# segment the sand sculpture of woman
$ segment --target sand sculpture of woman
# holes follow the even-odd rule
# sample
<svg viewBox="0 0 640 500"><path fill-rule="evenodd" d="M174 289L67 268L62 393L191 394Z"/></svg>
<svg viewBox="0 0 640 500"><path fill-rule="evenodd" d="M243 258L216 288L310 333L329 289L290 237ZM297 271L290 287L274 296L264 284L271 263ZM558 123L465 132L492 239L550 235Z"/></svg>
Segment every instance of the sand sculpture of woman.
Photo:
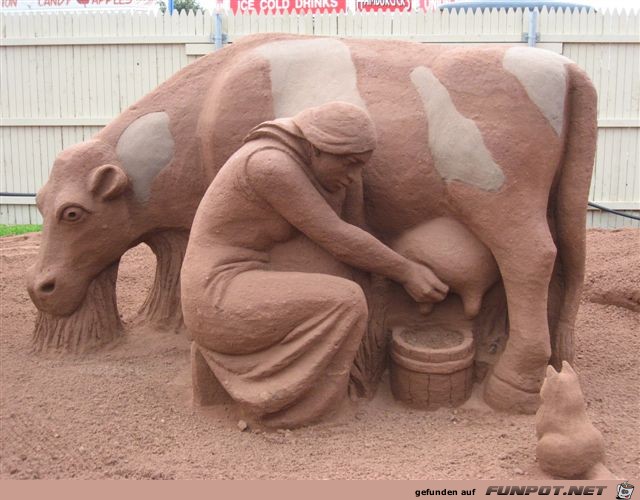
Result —
<svg viewBox="0 0 640 500"><path fill-rule="evenodd" d="M312 423L336 408L346 395L350 369L367 324L367 304L362 290L354 281L328 274L275 270L270 258L271 249L302 234L347 265L385 276L400 283L417 302L440 302L449 290L429 269L401 257L365 231L341 219L348 191L361 192L361 170L376 146L375 128L367 113L353 105L335 102L305 110L293 117L263 123L251 131L242 147L226 162L206 192L194 221L182 271L182 297L185 322L216 378L233 399L262 424L274 427L293 427Z"/></svg>

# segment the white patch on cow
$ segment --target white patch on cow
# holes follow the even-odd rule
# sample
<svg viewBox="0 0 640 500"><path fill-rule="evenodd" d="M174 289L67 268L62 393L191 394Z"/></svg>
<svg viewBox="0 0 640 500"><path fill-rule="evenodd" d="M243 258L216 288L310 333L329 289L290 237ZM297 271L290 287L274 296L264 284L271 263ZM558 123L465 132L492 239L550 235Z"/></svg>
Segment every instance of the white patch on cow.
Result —
<svg viewBox="0 0 640 500"><path fill-rule="evenodd" d="M503 61L503 66L505 70L511 73L518 79L525 89L529 97L536 105L552 126L559 137L563 128L564 111L566 92L566 81L567 77L566 64L569 60L550 51L525 47L512 47L506 51Z"/></svg>
<svg viewBox="0 0 640 500"><path fill-rule="evenodd" d="M256 53L270 63L272 93L276 118L292 116L305 109L334 101L347 102L365 109L365 105L358 91L356 69L353 63L349 49L343 42L335 39L317 39L313 40L288 40L269 43L255 49Z"/></svg>
<svg viewBox="0 0 640 500"><path fill-rule="evenodd" d="M498 190L504 182L504 175L500 167L494 161L483 140L481 133L474 121L463 116L456 108L448 91L431 70L425 67L416 67L411 74L411 79L421 98L428 122L428 142L435 164L435 168L445 180L457 180L488 191Z"/></svg>
<svg viewBox="0 0 640 500"><path fill-rule="evenodd" d="M152 182L159 172L170 163L174 155L174 140L169 128L169 115L165 112L155 112L144 115L133 122L124 130L117 143L116 152L124 169L131 180L136 198L140 201L145 201L149 199Z"/></svg>

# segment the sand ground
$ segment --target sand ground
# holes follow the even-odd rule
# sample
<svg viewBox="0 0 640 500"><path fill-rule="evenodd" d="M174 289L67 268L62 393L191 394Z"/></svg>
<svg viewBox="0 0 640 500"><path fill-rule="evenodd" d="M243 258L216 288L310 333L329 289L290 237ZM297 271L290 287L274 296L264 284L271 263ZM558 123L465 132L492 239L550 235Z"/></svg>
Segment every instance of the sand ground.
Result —
<svg viewBox="0 0 640 500"><path fill-rule="evenodd" d="M470 407L426 412L407 408L393 401L386 378L373 401L348 404L334 420L311 428L267 433L249 429L240 432L234 408L194 409L191 403L188 341L183 336L128 327L126 337L110 349L80 357L31 355L30 340L36 311L24 288L24 271L35 257L39 243L39 234L0 239L0 479L66 478L353 479L536 479L548 477L536 466L534 416L512 416ZM588 231L588 269L584 294L577 324L577 356L576 363L592 422L603 434L607 449L607 466L621 479L640 477L640 231L627 229L615 231ZM122 262L118 283L119 306L125 321L133 318L152 282L154 256L145 245L128 251Z"/></svg>

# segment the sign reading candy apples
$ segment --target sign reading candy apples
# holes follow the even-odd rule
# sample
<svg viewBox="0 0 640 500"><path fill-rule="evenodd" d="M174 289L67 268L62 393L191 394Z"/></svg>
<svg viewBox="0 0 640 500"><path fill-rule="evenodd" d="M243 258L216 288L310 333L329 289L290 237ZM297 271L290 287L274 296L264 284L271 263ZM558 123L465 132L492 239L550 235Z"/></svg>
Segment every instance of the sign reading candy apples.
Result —
<svg viewBox="0 0 640 500"><path fill-rule="evenodd" d="M41 11L98 10L158 10L157 0L1 0L2 9L18 12Z"/></svg>

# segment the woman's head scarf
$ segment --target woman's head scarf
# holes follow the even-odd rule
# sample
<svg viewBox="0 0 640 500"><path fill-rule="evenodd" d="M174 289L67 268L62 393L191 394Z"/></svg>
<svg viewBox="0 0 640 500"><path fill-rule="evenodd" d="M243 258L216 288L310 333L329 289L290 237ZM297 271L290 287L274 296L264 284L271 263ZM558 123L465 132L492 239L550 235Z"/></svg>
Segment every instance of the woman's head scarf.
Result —
<svg viewBox="0 0 640 500"><path fill-rule="evenodd" d="M368 114L360 108L354 105L342 102L334 102L315 107L306 109L294 116L292 120L302 132L305 138L318 149L325 152L338 155L364 153L375 149L376 143L376 136L374 126Z"/></svg>

